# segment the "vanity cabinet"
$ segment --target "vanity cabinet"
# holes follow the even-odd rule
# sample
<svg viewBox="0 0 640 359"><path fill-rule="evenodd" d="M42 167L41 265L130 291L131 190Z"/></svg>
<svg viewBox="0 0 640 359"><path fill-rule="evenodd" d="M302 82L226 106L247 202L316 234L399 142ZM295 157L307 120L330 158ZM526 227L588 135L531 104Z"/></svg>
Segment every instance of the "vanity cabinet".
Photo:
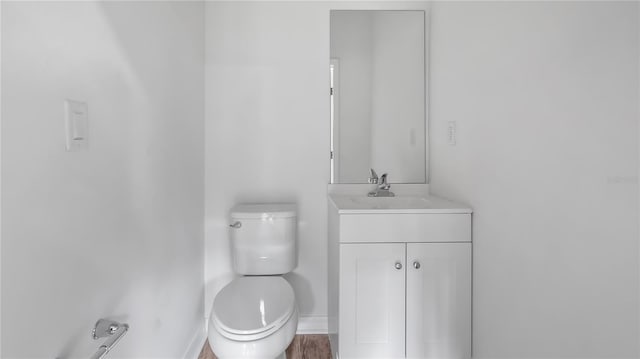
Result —
<svg viewBox="0 0 640 359"><path fill-rule="evenodd" d="M358 358L410 358L467 359L471 357L471 213L465 213L352 213L334 208L329 213L330 244L329 249L330 264L329 283L329 331L333 355L341 359Z"/></svg>

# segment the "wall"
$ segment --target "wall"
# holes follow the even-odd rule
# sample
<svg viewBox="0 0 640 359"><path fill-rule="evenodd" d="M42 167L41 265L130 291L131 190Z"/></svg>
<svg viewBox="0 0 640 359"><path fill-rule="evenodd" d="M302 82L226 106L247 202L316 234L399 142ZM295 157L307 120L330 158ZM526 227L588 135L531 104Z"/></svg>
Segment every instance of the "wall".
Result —
<svg viewBox="0 0 640 359"><path fill-rule="evenodd" d="M89 338L96 319L106 317L130 323L131 329L109 356L123 358L182 358L190 342L202 335L203 255L203 7L203 3L135 2L2 2L2 10L2 354L2 358L87 358L102 344ZM65 152L64 137L63 100L67 98L85 101L89 104L89 150L85 152Z"/></svg>
<svg viewBox="0 0 640 359"><path fill-rule="evenodd" d="M473 357L484 358L558 358L562 357L639 358L638 165L639 71L638 2L512 2L450 3L438 2L433 6L431 30L431 192L467 202L473 206L474 276ZM456 147L447 145L447 121L457 122L458 135Z"/></svg>

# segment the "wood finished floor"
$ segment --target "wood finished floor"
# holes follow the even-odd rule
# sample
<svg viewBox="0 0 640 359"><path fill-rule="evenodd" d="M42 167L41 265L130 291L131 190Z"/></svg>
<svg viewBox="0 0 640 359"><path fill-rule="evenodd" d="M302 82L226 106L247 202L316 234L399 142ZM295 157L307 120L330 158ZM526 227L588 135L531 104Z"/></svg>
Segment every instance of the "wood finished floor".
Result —
<svg viewBox="0 0 640 359"><path fill-rule="evenodd" d="M307 335L296 335L293 341L286 350L287 359L331 359L331 351L328 336L324 334L309 334ZM199 359L217 359L210 347L207 340L198 358Z"/></svg>

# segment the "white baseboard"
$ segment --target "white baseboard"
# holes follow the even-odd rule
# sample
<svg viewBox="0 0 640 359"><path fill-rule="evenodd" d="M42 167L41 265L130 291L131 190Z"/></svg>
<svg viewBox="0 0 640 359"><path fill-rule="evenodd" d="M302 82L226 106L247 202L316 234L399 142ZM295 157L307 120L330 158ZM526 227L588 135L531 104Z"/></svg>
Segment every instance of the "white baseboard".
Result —
<svg viewBox="0 0 640 359"><path fill-rule="evenodd" d="M197 359L202 350L202 349L207 338L206 327L206 320L203 320L203 323L198 328L194 334L192 339L184 355L184 359Z"/></svg>
<svg viewBox="0 0 640 359"><path fill-rule="evenodd" d="M328 334L328 318L325 316L308 316L306 317L299 317L297 330L296 334Z"/></svg>

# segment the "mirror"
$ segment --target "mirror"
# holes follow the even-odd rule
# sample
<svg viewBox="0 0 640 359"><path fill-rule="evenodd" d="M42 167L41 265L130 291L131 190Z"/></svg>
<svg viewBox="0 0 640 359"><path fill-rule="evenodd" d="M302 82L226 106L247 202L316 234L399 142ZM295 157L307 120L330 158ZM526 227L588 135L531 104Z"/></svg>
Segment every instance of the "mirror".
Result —
<svg viewBox="0 0 640 359"><path fill-rule="evenodd" d="M330 17L331 132L331 183L368 183L369 169L373 168L378 174L388 173L390 183L427 183L426 109L425 11L385 10L331 10Z"/></svg>

